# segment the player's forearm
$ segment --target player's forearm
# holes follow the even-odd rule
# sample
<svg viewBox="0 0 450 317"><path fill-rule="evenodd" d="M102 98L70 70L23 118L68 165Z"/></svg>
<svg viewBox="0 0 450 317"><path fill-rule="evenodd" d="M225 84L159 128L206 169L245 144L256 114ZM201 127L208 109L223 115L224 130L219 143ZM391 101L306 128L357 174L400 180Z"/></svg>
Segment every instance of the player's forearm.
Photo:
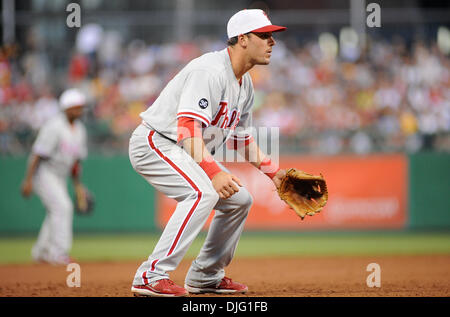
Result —
<svg viewBox="0 0 450 317"><path fill-rule="evenodd" d="M205 146L203 139L199 137L190 137L192 138L187 138L182 141L182 144L185 151L193 158L195 162L200 163L206 157L210 156L210 155Z"/></svg>
<svg viewBox="0 0 450 317"><path fill-rule="evenodd" d="M272 179L275 175L280 169L278 165L270 159L267 155L263 153L259 147L256 142L251 142L243 147L244 156L247 161L255 167L259 169L270 178Z"/></svg>
<svg viewBox="0 0 450 317"><path fill-rule="evenodd" d="M81 163L78 159L78 161L76 161L72 167L71 172L71 174L72 180L74 184L78 184L80 183L81 175Z"/></svg>
<svg viewBox="0 0 450 317"><path fill-rule="evenodd" d="M205 172L211 180L218 172L222 171L217 164L210 153L207 149L202 138L200 137L194 137L190 138L186 138L181 142L185 151L194 159Z"/></svg>
<svg viewBox="0 0 450 317"><path fill-rule="evenodd" d="M41 160L41 157L35 154L32 154L32 156L28 165L25 175L25 181L31 181L34 175Z"/></svg>
<svg viewBox="0 0 450 317"><path fill-rule="evenodd" d="M182 145L184 149L205 172L211 180L217 174L222 170L217 164L210 153L205 146L201 131L202 123L194 119L186 117L182 117L178 119L177 136L178 143Z"/></svg>
<svg viewBox="0 0 450 317"><path fill-rule="evenodd" d="M244 156L245 160L254 166L254 167L259 168L261 164L261 163L266 157L266 156L260 149L256 142L252 142L238 149L238 150L240 154Z"/></svg>
<svg viewBox="0 0 450 317"><path fill-rule="evenodd" d="M266 158L267 156L262 152L257 144L253 138L250 136L244 139L230 138L227 142L227 149L233 149L238 152L240 156L244 158L244 159L258 169L261 164Z"/></svg>

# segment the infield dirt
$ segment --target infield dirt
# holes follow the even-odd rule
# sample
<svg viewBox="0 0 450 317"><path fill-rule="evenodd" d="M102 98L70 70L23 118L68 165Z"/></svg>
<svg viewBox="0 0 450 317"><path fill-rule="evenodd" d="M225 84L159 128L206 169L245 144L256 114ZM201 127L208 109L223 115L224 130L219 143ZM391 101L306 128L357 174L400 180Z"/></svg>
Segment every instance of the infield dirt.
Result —
<svg viewBox="0 0 450 317"><path fill-rule="evenodd" d="M250 290L247 294L238 296L263 297L305 297L309 296L320 297L324 296L347 297L388 296L417 297L450 296L450 255L422 256L322 257L270 258L235 258L232 263L226 270L226 275L237 281L247 284ZM81 287L67 287L66 280L69 274L65 266L53 266L46 264L0 265L0 296L5 297L122 297L133 296L130 291L131 283L135 272L141 261L121 262L79 262L81 269ZM366 280L371 272L365 271L369 263L379 263L381 270L381 287L368 288ZM191 260L183 260L179 267L169 275L175 283L182 285ZM217 295L200 295L204 296L219 296Z"/></svg>

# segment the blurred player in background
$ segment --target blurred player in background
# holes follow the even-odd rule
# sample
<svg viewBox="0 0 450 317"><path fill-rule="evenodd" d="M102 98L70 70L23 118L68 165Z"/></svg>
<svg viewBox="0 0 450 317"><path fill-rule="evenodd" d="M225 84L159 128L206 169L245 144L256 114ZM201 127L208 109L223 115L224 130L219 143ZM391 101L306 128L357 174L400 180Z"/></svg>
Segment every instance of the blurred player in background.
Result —
<svg viewBox="0 0 450 317"><path fill-rule="evenodd" d="M69 255L72 244L72 235L73 205L67 187L67 177L71 175L77 195L82 195L84 188L80 181L81 166L79 162L87 156L87 136L85 128L80 120L86 101L85 97L78 89L68 89L61 94L60 101L61 113L49 119L41 128L33 145L25 177L22 186L22 193L23 197L29 197L33 191L38 195L46 210L46 216L42 224L37 241L32 249L32 257L34 261L55 264L68 264L72 261Z"/></svg>
<svg viewBox="0 0 450 317"><path fill-rule="evenodd" d="M159 191L178 202L177 206L165 228L152 254L137 270L131 290L135 295L150 296L184 296L190 293L245 293L248 289L246 285L235 282L225 276L224 268L231 262L252 203L252 197L237 177L212 158L214 151L226 143L234 149L240 151L247 161L270 177L277 187L285 173L261 151L251 135L254 93L252 81L248 71L255 65L266 65L270 62L272 47L276 44L271 32L285 31L285 27L272 25L264 11L257 9L240 11L231 17L227 25L228 47L222 50L205 54L193 60L171 80L148 110L142 113L143 122L131 135L129 150L130 160L134 169ZM169 279L168 273L176 268L201 229L214 208L215 213L202 249L188 271L183 288Z"/></svg>

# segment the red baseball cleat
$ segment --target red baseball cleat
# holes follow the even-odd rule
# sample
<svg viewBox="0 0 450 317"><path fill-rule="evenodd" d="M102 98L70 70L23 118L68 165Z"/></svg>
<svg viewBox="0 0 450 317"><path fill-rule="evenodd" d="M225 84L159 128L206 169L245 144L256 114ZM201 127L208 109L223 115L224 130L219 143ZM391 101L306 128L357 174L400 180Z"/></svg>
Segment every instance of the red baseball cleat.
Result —
<svg viewBox="0 0 450 317"><path fill-rule="evenodd" d="M227 294L234 293L245 293L248 291L248 287L245 285L240 283L234 282L228 277L224 277L221 281L217 286L203 287L196 287L190 286L186 284L184 285L186 290L190 293L196 294L209 293Z"/></svg>
<svg viewBox="0 0 450 317"><path fill-rule="evenodd" d="M183 288L177 285L172 281L168 279L162 279L152 283L144 285L132 285L131 290L135 296L141 296L162 297L178 297L187 296L188 292Z"/></svg>

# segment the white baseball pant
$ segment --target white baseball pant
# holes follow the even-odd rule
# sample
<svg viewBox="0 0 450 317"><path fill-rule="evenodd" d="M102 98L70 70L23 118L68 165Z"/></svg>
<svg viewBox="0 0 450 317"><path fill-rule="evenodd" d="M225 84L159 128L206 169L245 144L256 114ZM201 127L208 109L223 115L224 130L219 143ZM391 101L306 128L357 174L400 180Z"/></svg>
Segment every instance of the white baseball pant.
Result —
<svg viewBox="0 0 450 317"><path fill-rule="evenodd" d="M46 215L42 224L37 240L32 249L32 258L35 260L43 260L51 263L60 261L61 257L68 256L72 245L73 234L72 230L73 214L73 205L67 187L67 182L66 177L56 174L48 167L40 165L33 179L33 186L34 192L38 195L46 210Z"/></svg>
<svg viewBox="0 0 450 317"><path fill-rule="evenodd" d="M178 202L175 209L151 255L138 269L134 278L133 285L141 285L151 283L161 279L168 278L168 272L175 270L208 218L211 211L215 208L215 214L212 221L205 241L198 256L193 262L187 274L185 282L193 287L203 287L218 283L224 276L224 268L231 262L252 203L252 197L244 187L240 187L238 192L227 199L220 199L207 175L191 156L187 153L173 141L161 135L157 132L141 124L133 133L129 145L129 153L130 161L134 169L159 191Z"/></svg>

